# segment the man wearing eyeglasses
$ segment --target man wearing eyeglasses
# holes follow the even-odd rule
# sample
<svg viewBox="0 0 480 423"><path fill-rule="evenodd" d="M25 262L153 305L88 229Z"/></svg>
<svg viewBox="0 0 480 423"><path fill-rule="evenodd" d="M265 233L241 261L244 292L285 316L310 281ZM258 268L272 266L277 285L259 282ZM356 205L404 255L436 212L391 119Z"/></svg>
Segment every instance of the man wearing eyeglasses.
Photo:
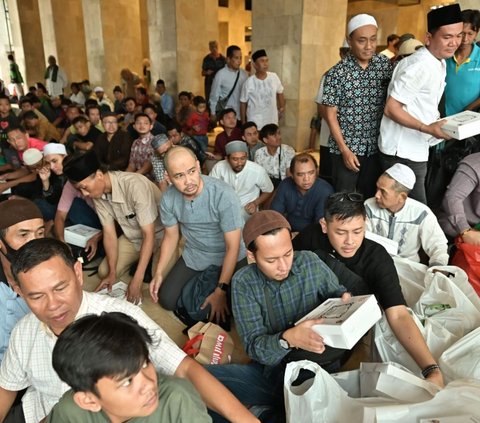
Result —
<svg viewBox="0 0 480 423"><path fill-rule="evenodd" d="M341 193L332 194L327 200L325 206L325 217L318 223L310 225L293 240L294 250L313 250L334 271L347 289L354 295L374 294L384 311L389 324L398 340L419 366L425 378L443 387L443 378L440 370L427 346L423 337L408 311L401 289L397 273L392 259L382 246L365 238L366 212L362 195L358 193Z"/></svg>
<svg viewBox="0 0 480 423"><path fill-rule="evenodd" d="M64 167L63 171L73 185L86 197L92 198L103 229L103 238L106 257L99 267L99 275L101 279L96 291L106 288L110 290L112 286L134 263L139 261L127 291L127 300L135 304L141 303L142 297L142 285L148 265L154 251L158 251L163 235L163 228L160 221L158 206L161 196L159 188L152 182L142 175L130 172L108 171L103 170L94 152L90 151L84 154L72 157ZM117 240L116 223L121 227L123 234Z"/></svg>

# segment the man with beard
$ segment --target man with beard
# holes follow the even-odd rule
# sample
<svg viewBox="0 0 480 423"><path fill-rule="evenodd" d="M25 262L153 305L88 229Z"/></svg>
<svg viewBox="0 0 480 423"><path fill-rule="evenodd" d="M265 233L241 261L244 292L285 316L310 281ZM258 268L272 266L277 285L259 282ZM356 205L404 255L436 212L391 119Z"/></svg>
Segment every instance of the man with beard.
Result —
<svg viewBox="0 0 480 423"><path fill-rule="evenodd" d="M265 169L259 165L247 159L248 151L248 147L246 143L242 141L231 141L226 146L226 159L219 162L212 169L210 176L220 179L232 186L240 198L241 205L243 208L243 214L246 221L270 196L273 191L273 185Z"/></svg>

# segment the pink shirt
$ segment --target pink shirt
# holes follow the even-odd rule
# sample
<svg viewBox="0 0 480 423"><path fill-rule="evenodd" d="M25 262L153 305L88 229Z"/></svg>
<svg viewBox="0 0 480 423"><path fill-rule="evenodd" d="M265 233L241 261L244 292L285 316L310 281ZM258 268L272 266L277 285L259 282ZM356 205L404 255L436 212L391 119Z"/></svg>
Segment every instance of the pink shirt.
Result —
<svg viewBox="0 0 480 423"><path fill-rule="evenodd" d="M35 138L28 137L28 145L27 149L31 148L35 148L39 150L39 151L43 151L44 146L49 143ZM24 151L17 151L19 158L23 163L23 157Z"/></svg>
<svg viewBox="0 0 480 423"><path fill-rule="evenodd" d="M57 207L57 210L63 212L68 213L75 198L80 198L86 201L87 204L94 210L95 210L93 202L90 197L84 197L79 190L77 190L68 180L63 189L62 194Z"/></svg>

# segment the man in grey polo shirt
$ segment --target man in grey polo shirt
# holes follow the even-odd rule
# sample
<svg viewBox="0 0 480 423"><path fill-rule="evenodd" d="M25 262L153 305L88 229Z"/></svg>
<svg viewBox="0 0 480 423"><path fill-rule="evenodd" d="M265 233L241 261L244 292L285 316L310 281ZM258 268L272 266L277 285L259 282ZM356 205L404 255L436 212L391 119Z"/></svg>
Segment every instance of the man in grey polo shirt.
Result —
<svg viewBox="0 0 480 423"><path fill-rule="evenodd" d="M221 180L201 175L200 164L189 148L177 147L168 151L164 160L169 180L172 184L163 195L160 205L161 218L166 231L160 252L160 258L155 275L150 285L150 293L155 302L159 301L166 310L174 310L183 288L192 277L198 275L212 265L221 267L218 285L206 299L201 308L210 307L210 319L218 322L227 320L228 310L227 301L230 282L238 262L245 257L245 250L241 238L241 231L243 224L240 201L234 189ZM180 230L186 242L182 255L165 278L164 273L178 245L180 237Z"/></svg>

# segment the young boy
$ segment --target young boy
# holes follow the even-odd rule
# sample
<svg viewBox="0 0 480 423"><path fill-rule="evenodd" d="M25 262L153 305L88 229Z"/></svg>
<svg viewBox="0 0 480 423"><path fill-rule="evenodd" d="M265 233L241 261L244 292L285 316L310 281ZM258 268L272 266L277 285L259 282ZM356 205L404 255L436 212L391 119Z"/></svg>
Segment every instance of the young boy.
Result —
<svg viewBox="0 0 480 423"><path fill-rule="evenodd" d="M95 127L85 116L81 115L73 119L72 124L75 129L76 133L70 136L67 142L66 146L68 151L71 152L83 151L84 152L92 149L97 139L102 133L102 132Z"/></svg>
<svg viewBox="0 0 480 423"><path fill-rule="evenodd" d="M263 142L259 140L259 134L258 129L255 123L251 121L245 123L242 127L242 139L247 143L248 149L248 160L254 161L255 156L255 152L266 145Z"/></svg>
<svg viewBox="0 0 480 423"><path fill-rule="evenodd" d="M195 96L193 99L193 104L195 108L195 111L191 113L187 120L186 126L189 128L188 134L199 143L205 153L208 149L208 137L207 135L209 122L210 120L209 115L207 111L207 104L205 99L201 96Z"/></svg>
<svg viewBox="0 0 480 423"><path fill-rule="evenodd" d="M54 348L52 361L54 369L62 380L73 389L65 393L46 419L48 423L110 422L115 423L128 422L156 423L195 422L200 423L211 422L205 406L197 393L189 382L178 378L158 374L150 361L148 347L153 343L152 336L132 318L118 311L99 315L87 315L72 323L59 337Z"/></svg>
<svg viewBox="0 0 480 423"><path fill-rule="evenodd" d="M151 119L146 113L139 113L135 115L134 128L138 134L138 138L134 142L131 149L129 165L126 170L128 172L134 172L142 174L150 178L151 179L152 166L151 159L154 154L154 150L152 146L153 135L151 133L153 126Z"/></svg>

